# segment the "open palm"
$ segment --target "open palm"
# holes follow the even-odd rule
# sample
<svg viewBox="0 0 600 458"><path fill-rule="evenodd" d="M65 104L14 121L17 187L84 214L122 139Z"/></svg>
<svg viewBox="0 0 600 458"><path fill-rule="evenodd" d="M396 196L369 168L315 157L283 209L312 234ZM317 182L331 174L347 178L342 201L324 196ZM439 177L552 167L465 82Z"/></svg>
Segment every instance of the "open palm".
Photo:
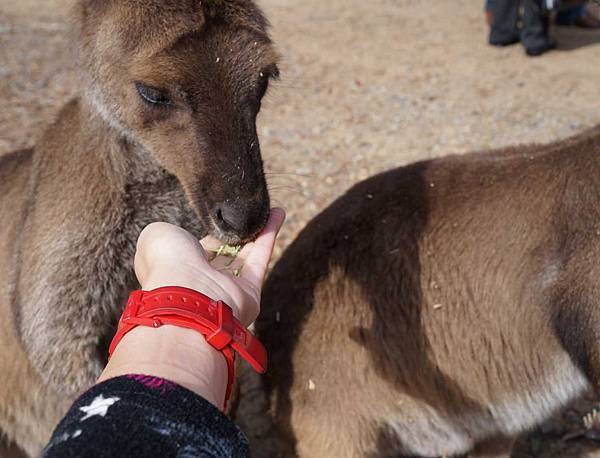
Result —
<svg viewBox="0 0 600 458"><path fill-rule="evenodd" d="M234 258L223 253L220 242L212 237L203 238L200 242L184 229L167 223L153 223L143 230L138 240L135 261L135 271L142 288L148 290L164 286L181 286L196 290L216 300L221 300L228 304L241 322L247 326L255 320L260 310L260 296L264 279L277 234L285 218L285 212L280 209L273 209L265 227L256 240L245 245Z"/></svg>

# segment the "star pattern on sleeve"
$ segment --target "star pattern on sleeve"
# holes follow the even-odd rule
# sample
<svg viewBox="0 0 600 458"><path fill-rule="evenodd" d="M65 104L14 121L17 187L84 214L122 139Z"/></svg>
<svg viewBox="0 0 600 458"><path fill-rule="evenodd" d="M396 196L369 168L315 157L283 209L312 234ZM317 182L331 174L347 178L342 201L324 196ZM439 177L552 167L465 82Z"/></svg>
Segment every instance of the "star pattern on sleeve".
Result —
<svg viewBox="0 0 600 458"><path fill-rule="evenodd" d="M98 415L104 417L107 413L109 408L121 399L117 397L112 397L104 398L102 394L101 394L94 399L91 404L79 408L79 410L86 414L80 419L80 423L81 422L90 418Z"/></svg>

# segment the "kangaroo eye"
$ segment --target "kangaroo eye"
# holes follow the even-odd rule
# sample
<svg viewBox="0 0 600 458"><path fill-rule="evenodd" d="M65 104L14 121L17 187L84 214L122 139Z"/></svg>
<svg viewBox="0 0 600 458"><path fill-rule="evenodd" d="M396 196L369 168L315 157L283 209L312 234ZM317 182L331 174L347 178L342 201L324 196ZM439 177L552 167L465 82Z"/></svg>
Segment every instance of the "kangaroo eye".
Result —
<svg viewBox="0 0 600 458"><path fill-rule="evenodd" d="M270 79L279 79L279 70L276 65L272 65L262 70L259 74L259 78L258 83L256 89L256 95L259 100L264 96L267 91L269 84Z"/></svg>
<svg viewBox="0 0 600 458"><path fill-rule="evenodd" d="M259 100L263 98L267 91L269 83L269 78L265 75L262 72L260 75L261 77L256 88L256 95L258 99Z"/></svg>
<svg viewBox="0 0 600 458"><path fill-rule="evenodd" d="M148 103L154 105L170 105L172 102L168 95L166 91L136 82L135 84L138 93L143 100Z"/></svg>

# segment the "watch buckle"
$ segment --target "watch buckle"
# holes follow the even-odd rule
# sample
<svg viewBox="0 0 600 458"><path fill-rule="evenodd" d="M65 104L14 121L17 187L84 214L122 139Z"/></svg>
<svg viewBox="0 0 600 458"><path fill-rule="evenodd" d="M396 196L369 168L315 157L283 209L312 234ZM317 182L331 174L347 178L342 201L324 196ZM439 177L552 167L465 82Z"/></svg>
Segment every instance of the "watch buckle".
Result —
<svg viewBox="0 0 600 458"><path fill-rule="evenodd" d="M221 301L216 301L218 326L214 331L206 335L206 341L212 346L218 350L222 350L230 344L233 338L235 331L235 326L232 309L228 305Z"/></svg>

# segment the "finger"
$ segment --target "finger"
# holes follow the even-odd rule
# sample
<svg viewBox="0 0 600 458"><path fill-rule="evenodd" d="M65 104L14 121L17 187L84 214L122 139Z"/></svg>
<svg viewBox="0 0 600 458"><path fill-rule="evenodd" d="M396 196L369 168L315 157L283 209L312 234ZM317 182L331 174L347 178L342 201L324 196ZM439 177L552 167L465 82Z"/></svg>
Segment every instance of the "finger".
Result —
<svg viewBox="0 0 600 458"><path fill-rule="evenodd" d="M209 259L216 253L223 244L220 240L211 235L209 235L200 240L200 243L205 253L205 258Z"/></svg>
<svg viewBox="0 0 600 458"><path fill-rule="evenodd" d="M219 271L224 270L233 271L240 268L244 262L242 258L236 258L228 256L219 256L214 259L210 261L210 265L215 269Z"/></svg>
<svg viewBox="0 0 600 458"><path fill-rule="evenodd" d="M276 231L275 236L279 231L286 217L285 211L280 208L273 208L270 213L269 218L265 226L257 238L257 239L244 245L238 254L237 258L245 260L252 252L254 248L257 241L263 237L266 232L271 231L272 227L276 226Z"/></svg>
<svg viewBox="0 0 600 458"><path fill-rule="evenodd" d="M266 226L250 248L246 256L243 268L241 272L241 277L247 280L260 291L272 253L276 238L280 230L285 219L285 214L284 209L276 208L271 210L270 216Z"/></svg>

